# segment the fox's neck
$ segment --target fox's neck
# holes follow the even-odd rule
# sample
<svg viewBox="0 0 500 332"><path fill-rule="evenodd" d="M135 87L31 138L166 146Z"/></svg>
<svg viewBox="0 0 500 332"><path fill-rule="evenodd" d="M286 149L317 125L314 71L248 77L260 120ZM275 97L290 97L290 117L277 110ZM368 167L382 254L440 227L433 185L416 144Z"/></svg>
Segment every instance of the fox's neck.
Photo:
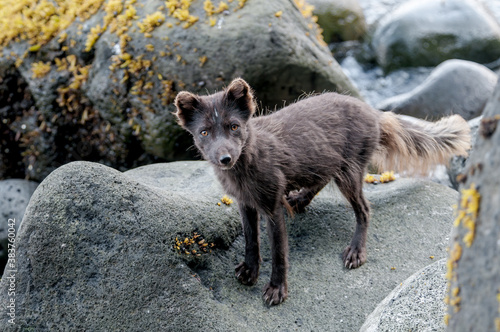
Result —
<svg viewBox="0 0 500 332"><path fill-rule="evenodd" d="M254 162L258 159L256 158L258 154L259 144L257 144L257 137L255 128L251 120L247 122L247 133L248 135L242 150L239 160L238 159L237 164L241 162L242 163L248 165L252 164Z"/></svg>

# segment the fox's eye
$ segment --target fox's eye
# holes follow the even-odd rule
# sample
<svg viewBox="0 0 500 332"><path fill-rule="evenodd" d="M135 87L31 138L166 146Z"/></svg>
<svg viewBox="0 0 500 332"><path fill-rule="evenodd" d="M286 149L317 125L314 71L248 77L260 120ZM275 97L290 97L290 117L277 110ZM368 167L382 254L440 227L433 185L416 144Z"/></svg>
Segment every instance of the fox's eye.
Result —
<svg viewBox="0 0 500 332"><path fill-rule="evenodd" d="M236 124L232 124L231 126L231 130L234 131L238 130L239 126Z"/></svg>
<svg viewBox="0 0 500 332"><path fill-rule="evenodd" d="M207 136L208 134L209 133L205 130L204 130L199 133L203 136Z"/></svg>

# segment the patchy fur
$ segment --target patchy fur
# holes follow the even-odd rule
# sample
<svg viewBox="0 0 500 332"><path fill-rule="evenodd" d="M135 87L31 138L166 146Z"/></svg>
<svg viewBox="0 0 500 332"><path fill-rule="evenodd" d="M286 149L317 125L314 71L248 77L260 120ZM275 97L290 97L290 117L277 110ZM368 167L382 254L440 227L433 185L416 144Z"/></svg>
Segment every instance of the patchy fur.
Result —
<svg viewBox="0 0 500 332"><path fill-rule="evenodd" d="M353 208L356 218L356 229L350 244L341 255L346 268L357 268L366 261L366 237L369 220L369 206L362 191L364 173L370 161L385 169L391 168L417 170L446 160L455 154L465 155L469 145L469 130L466 122L457 115L440 120L436 123L422 122L418 124L411 123L392 113L383 113L352 97L333 93L326 93L301 100L267 116L252 117L256 110L251 89L243 79L236 79L223 91L207 96L199 96L186 92L179 93L175 102L179 124L193 135L194 142L206 160L212 164L219 180L227 192L237 198L246 242L245 260L236 267L236 276L242 284L253 285L257 281L260 263L259 216L266 220L272 255L272 268L271 279L264 289L263 298L268 305L280 304L287 296L288 243L282 205L302 213L315 195L332 179Z"/></svg>

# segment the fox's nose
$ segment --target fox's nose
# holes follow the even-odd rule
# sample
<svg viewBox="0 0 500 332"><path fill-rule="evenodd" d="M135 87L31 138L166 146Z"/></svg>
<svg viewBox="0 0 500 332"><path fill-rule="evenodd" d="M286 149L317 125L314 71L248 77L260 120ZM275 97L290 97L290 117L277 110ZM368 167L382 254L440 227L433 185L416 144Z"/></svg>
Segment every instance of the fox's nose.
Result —
<svg viewBox="0 0 500 332"><path fill-rule="evenodd" d="M226 165L228 165L231 161L231 156L226 154L227 155L222 155L219 160L221 164Z"/></svg>

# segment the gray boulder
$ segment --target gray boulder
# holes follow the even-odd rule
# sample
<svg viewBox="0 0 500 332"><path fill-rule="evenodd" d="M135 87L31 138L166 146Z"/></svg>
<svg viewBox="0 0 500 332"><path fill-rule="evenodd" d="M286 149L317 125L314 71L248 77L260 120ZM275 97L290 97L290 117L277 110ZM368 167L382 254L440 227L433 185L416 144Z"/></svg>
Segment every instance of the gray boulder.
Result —
<svg viewBox="0 0 500 332"><path fill-rule="evenodd" d="M313 12L318 18L318 24L323 30L323 36L326 42L337 42L362 39L367 34L367 25L363 14L363 10L357 0L343 0L339 1L325 0L310 0L307 2L314 6L314 10Z"/></svg>
<svg viewBox="0 0 500 332"><path fill-rule="evenodd" d="M261 298L261 290L269 277L271 268L269 245L263 223L261 275L256 287L241 286L234 276L233 267L244 257L244 243L236 205L217 204L224 193L216 181L212 170L206 162L181 162L146 166L123 173L95 163L75 162L61 167L45 179L33 194L18 236L15 281L16 296L7 293L13 275L7 268L0 283L0 307L3 313L13 297L16 326L10 325L8 315L0 316L0 329L4 331L27 328L38 330L135 330L139 326L142 330L217 331L295 330L348 331L358 330L365 318L392 289L415 272L433 261L428 257L444 258L452 216L451 204L458 198L455 190L426 181L413 179L399 179L391 183L364 186L373 211L368 238L368 262L357 270L347 270L342 265L340 254L352 235L355 225L354 214L337 192L328 187L318 195L304 213L287 219L290 247L289 299L278 307L266 308ZM208 244L206 252L196 243L186 245L196 234Z"/></svg>
<svg viewBox="0 0 500 332"><path fill-rule="evenodd" d="M459 114L467 120L474 118L480 115L496 84L498 77L495 73L484 66L473 62L461 60L447 60L434 69L426 80L420 85L411 91L388 99L377 105L378 109L409 115L420 118L435 119L452 114Z"/></svg>
<svg viewBox="0 0 500 332"><path fill-rule="evenodd" d="M445 1L425 0L415 0L404 3L394 11L382 18L374 34L373 43L378 62L387 72L402 67L435 66L448 59L457 58L483 63L492 62L500 57L500 25L484 6L481 2L474 0L449 0Z"/></svg>
<svg viewBox="0 0 500 332"><path fill-rule="evenodd" d="M27 206L31 196L37 187L39 183L18 179L10 179L6 180L0 181L0 259L0 271L3 271L7 259L8 249L8 241L9 233L17 234L20 225L24 215Z"/></svg>
<svg viewBox="0 0 500 332"><path fill-rule="evenodd" d="M446 306L443 300L446 292L446 259L442 259L420 270L407 279L394 289L376 308L369 316L361 328L359 332L396 331L445 331L446 327L444 322L444 318Z"/></svg>
<svg viewBox="0 0 500 332"><path fill-rule="evenodd" d="M448 310L447 318L448 322L448 331L498 331L500 327L500 222L500 191L500 87L499 83L485 109L479 127L478 135L466 169L460 198L458 204L457 218L453 229L448 260L448 290L447 294Z"/></svg>
<svg viewBox="0 0 500 332"><path fill-rule="evenodd" d="M14 138L19 131L22 141L32 149L25 152L24 168L31 178L41 180L56 167L73 160L90 160L124 169L151 162L158 158L165 160L193 158L185 151L191 144L191 138L176 123L171 113L175 109L172 103L177 91L188 90L202 94L218 90L240 75L252 85L262 106L271 108L296 99L305 92L330 90L336 90L360 96L344 74L322 39L319 29L305 8L286 0L267 1L263 0L223 2L229 7L214 8L206 12L203 1L192 2L188 11L178 6L167 7L162 0L142 1L125 5L107 2L93 15L78 18L36 51L26 52L30 46L26 41L9 43L3 50L0 60L0 75L9 71L23 80L23 95L29 95L35 106L33 113L21 118L13 116L7 127ZM51 69L47 74L34 77L33 65L40 62L48 63ZM109 26L106 31L95 31L105 23ZM88 43L93 35L97 39L95 44ZM18 130L19 125L27 123L25 130ZM15 67L16 58L24 61ZM31 124L28 118L36 119Z"/></svg>
<svg viewBox="0 0 500 332"><path fill-rule="evenodd" d="M452 157L448 166L447 167L447 173L452 186L454 188L458 190L460 185L457 180L457 176L460 174L465 174L465 172L469 158L461 156ZM482 118L482 116L471 120L468 123L471 129L471 151L469 154L471 153L478 135L479 126Z"/></svg>

